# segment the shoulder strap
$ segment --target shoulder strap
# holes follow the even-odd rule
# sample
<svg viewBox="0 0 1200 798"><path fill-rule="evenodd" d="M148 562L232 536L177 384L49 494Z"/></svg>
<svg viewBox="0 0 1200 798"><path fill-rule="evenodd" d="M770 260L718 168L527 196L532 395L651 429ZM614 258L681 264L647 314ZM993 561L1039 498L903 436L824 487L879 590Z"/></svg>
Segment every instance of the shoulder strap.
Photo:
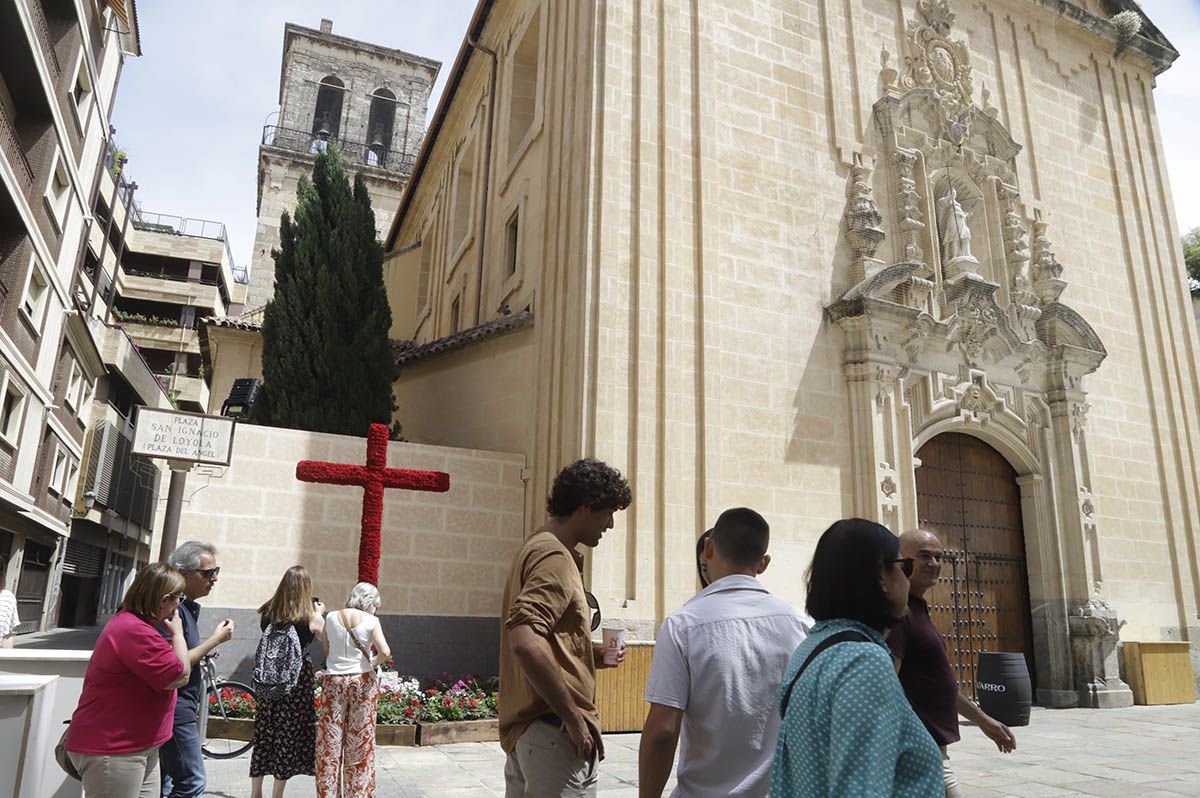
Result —
<svg viewBox="0 0 1200 798"><path fill-rule="evenodd" d="M788 685L780 705L779 711L781 718L785 716L793 688L801 676L817 656L830 647L838 643L855 641L862 642L871 642L869 637L860 632L850 630L830 635L816 646L810 653Z"/></svg>
<svg viewBox="0 0 1200 798"><path fill-rule="evenodd" d="M346 618L344 614L345 610L339 610L338 617L339 622L350 641L366 659L370 663L372 657L369 651L358 639L353 633L353 630L349 628L346 622Z"/></svg>

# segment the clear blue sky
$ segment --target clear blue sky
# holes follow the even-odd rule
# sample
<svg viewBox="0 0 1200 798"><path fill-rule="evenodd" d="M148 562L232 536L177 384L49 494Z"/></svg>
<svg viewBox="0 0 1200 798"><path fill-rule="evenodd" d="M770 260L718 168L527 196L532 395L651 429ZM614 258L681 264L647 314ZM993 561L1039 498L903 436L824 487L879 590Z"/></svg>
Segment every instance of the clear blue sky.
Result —
<svg viewBox="0 0 1200 798"><path fill-rule="evenodd" d="M267 116L276 110L283 27L286 21L317 28L322 17L332 18L335 33L419 54L443 62L430 107L432 113L475 6L475 0L363 2L359 0L256 0L252 3L229 0L206 0L198 3L140 2L138 9L144 56L127 60L114 113L118 143L131 157L127 172L139 185L138 197L146 211L215 220L226 223L236 263L247 266L255 229L257 150ZM1156 99L1181 232L1200 224L1200 79L1200 0L1141 0L1142 7L1183 55L1159 80Z"/></svg>

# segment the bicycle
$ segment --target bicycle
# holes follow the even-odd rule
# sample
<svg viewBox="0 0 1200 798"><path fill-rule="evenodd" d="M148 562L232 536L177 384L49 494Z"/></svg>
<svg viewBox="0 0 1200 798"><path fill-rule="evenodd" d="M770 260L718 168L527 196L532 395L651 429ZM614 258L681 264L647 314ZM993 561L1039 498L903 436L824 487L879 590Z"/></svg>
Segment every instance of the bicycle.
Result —
<svg viewBox="0 0 1200 798"><path fill-rule="evenodd" d="M242 696L248 697L251 702L255 702L255 694L251 687L239 682L230 680L219 680L215 662L220 654L212 653L201 659L200 665L205 689L200 714L200 734L202 742L202 752L205 757L216 759L227 759L236 757L248 751L253 745L252 740L240 740L208 736L208 722L210 715L219 716L222 720L229 721L230 703L234 700L244 700Z"/></svg>

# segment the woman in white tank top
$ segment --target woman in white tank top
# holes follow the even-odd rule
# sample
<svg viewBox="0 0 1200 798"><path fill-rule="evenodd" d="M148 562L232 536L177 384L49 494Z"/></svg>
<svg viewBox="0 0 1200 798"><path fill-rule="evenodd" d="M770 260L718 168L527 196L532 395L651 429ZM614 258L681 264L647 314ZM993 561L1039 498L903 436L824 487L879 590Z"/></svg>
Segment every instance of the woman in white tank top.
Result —
<svg viewBox="0 0 1200 798"><path fill-rule="evenodd" d="M374 668L391 657L391 652L375 614L381 602L378 590L370 583L359 583L354 587L345 609L327 614L322 642L327 656L318 721L316 783L319 798L373 798L375 786L374 754L376 701L378 688Z"/></svg>

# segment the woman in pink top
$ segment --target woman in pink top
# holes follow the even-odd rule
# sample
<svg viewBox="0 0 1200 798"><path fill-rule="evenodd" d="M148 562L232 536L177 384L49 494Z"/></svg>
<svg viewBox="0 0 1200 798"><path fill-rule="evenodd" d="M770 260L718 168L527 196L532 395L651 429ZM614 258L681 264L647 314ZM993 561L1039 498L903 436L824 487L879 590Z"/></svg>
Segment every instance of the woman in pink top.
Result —
<svg viewBox="0 0 1200 798"><path fill-rule="evenodd" d="M65 747L82 780L87 798L151 798L159 794L158 748L172 736L176 689L187 683L190 671L188 653L177 608L182 598L185 584L183 574L167 564L155 563L141 568L123 600L120 611L107 623L94 648L85 677L80 700L69 727ZM161 622L173 635L169 643L155 626Z"/></svg>

